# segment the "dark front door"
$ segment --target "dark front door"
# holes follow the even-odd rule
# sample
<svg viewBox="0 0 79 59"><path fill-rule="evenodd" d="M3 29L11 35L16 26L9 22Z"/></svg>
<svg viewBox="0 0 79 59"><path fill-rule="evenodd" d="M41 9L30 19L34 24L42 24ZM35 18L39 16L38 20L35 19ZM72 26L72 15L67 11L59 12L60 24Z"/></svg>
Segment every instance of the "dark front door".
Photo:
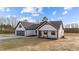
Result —
<svg viewBox="0 0 79 59"><path fill-rule="evenodd" d="M25 34L25 32L23 31L17 31L17 36L24 36Z"/></svg>

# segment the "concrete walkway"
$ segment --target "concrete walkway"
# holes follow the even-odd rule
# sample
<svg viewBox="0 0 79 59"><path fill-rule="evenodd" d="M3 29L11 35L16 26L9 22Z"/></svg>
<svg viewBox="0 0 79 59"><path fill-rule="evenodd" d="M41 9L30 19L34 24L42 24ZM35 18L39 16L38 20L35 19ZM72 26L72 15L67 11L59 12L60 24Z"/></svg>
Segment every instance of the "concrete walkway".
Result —
<svg viewBox="0 0 79 59"><path fill-rule="evenodd" d="M3 39L10 39L17 38L21 38L23 36L16 36L12 35L14 36L0 36L0 40Z"/></svg>

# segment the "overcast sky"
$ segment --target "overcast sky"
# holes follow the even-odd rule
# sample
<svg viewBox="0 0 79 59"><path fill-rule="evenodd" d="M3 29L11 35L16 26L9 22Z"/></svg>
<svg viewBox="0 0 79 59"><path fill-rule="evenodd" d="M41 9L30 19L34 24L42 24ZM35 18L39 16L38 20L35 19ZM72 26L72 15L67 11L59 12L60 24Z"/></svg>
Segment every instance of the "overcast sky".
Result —
<svg viewBox="0 0 79 59"><path fill-rule="evenodd" d="M76 23L74 22L79 23L79 8L77 7L10 7L2 8L1 6L0 11L0 16L6 16L7 17L14 16L18 19L16 20L21 20L26 19L31 22L34 22L40 20L45 16L49 18L48 19L53 21L54 20L62 20L65 24L70 23Z"/></svg>

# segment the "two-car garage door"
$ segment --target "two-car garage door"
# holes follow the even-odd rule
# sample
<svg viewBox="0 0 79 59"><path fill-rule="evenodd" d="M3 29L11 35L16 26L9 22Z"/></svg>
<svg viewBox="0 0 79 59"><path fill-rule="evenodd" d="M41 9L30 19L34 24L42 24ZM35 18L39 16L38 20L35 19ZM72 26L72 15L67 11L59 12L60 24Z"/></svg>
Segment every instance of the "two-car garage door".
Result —
<svg viewBox="0 0 79 59"><path fill-rule="evenodd" d="M16 31L18 37L19 36L25 36L25 31Z"/></svg>

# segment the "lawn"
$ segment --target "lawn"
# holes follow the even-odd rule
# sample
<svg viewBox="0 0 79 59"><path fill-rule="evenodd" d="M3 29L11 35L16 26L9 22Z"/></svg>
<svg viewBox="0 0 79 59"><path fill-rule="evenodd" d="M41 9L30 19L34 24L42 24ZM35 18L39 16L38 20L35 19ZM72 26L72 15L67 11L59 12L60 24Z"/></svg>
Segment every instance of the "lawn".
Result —
<svg viewBox="0 0 79 59"><path fill-rule="evenodd" d="M0 36L12 36L16 34L14 34L0 34Z"/></svg>
<svg viewBox="0 0 79 59"><path fill-rule="evenodd" d="M33 46L41 43L46 41L50 41L46 39L40 40L40 38L32 37L23 37L25 38L21 37L23 38L10 39L0 40L0 50L5 50L9 49L16 48L24 46Z"/></svg>
<svg viewBox="0 0 79 59"><path fill-rule="evenodd" d="M33 37L21 37L23 38L12 39L0 40L0 50L7 51L79 51L79 33L65 33L65 38L64 38L57 40L53 40L41 38Z"/></svg>

